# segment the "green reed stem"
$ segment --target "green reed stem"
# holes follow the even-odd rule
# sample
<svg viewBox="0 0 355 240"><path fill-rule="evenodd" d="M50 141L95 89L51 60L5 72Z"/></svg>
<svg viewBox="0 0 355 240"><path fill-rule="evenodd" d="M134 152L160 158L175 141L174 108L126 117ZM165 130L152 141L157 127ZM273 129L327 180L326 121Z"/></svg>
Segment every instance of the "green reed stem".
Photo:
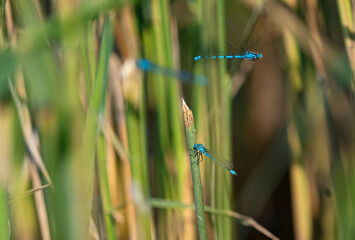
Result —
<svg viewBox="0 0 355 240"><path fill-rule="evenodd" d="M207 235L205 215L204 205L203 194L201 179L200 172L200 168L198 163L199 161L197 157L192 150L194 145L196 142L196 131L194 125L194 121L192 111L188 107L182 99L183 104L182 108L184 116L184 121L187 139L187 143L189 151L191 170L193 185L194 199L195 201L196 215L198 227L199 238L200 240L207 239Z"/></svg>
<svg viewBox="0 0 355 240"><path fill-rule="evenodd" d="M0 239L9 239L8 230L8 216L7 205L7 201L6 184L0 182Z"/></svg>
<svg viewBox="0 0 355 240"><path fill-rule="evenodd" d="M76 200L75 213L79 220L79 227L75 231L75 239L82 239L86 236L89 225L90 214L90 210L87 203L91 203L93 191L94 177L94 170L95 150L97 139L97 134L99 127L99 120L104 112L106 93L106 89L108 77L108 71L109 57L112 51L113 33L113 26L108 14L105 14L104 19L104 24L100 50L100 54L98 64L93 91L89 101L89 106L86 119L83 136L83 140L79 158L72 162L73 175L75 180L74 185L74 194L76 194ZM85 171L82 171L80 175L76 174L85 167Z"/></svg>
<svg viewBox="0 0 355 240"><path fill-rule="evenodd" d="M115 234L113 222L109 213L111 208L112 208L111 201L109 185L109 181L108 183L109 177L107 171L107 164L106 143L103 135L98 136L97 149L97 163L99 175L100 188L101 194L102 207L104 214L104 222L106 233L106 239L110 240L111 239L116 239Z"/></svg>

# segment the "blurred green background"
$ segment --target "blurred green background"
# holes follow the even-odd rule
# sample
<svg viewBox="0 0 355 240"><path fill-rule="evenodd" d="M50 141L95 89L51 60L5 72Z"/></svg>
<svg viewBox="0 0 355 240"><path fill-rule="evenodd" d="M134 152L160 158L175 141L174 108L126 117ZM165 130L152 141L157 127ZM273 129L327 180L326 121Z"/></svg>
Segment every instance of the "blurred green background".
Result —
<svg viewBox="0 0 355 240"><path fill-rule="evenodd" d="M238 214L249 216L279 239L355 239L355 130L355 78L355 6L352 0L288 0L282 1L264 0L184 0L88 1L1 0L0 8L0 239L198 239L195 212L191 207L194 202L189 160L181 107L182 97L194 114L197 141L233 163L238 176L233 176L209 159L200 162L208 239L268 239L253 221ZM135 63L138 58L144 58L161 67L205 75L208 79L207 85L183 81L163 74L141 71ZM246 50L263 53L260 61L224 60L193 61L194 55L239 54ZM231 48L229 42L238 47L241 52Z"/></svg>

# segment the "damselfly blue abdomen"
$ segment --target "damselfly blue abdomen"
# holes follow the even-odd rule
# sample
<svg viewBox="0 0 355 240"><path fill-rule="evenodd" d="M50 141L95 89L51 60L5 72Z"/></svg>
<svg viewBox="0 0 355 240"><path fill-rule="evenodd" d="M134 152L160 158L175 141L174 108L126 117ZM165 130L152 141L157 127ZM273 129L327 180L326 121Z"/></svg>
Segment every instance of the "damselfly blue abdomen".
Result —
<svg viewBox="0 0 355 240"><path fill-rule="evenodd" d="M251 61L255 61L260 59L264 56L260 53L258 53L247 51L243 54L237 55L224 55L206 56L198 56L194 57L194 61L196 61L204 59L242 59Z"/></svg>

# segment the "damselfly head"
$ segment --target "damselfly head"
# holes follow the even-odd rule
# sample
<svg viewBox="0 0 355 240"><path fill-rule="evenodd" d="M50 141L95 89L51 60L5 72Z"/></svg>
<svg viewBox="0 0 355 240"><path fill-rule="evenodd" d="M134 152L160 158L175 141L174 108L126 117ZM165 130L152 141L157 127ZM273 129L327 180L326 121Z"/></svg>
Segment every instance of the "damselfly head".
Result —
<svg viewBox="0 0 355 240"><path fill-rule="evenodd" d="M255 53L256 55L257 60L262 58L264 56L260 53Z"/></svg>
<svg viewBox="0 0 355 240"><path fill-rule="evenodd" d="M193 148L196 149L204 146L201 144L194 144Z"/></svg>
<svg viewBox="0 0 355 240"><path fill-rule="evenodd" d="M149 60L145 59L138 59L136 62L138 68L139 68L145 71L151 70L151 69L153 65Z"/></svg>
<svg viewBox="0 0 355 240"><path fill-rule="evenodd" d="M243 59L248 60L255 61L261 59L263 57L261 53L258 53L247 51L244 55L245 58Z"/></svg>

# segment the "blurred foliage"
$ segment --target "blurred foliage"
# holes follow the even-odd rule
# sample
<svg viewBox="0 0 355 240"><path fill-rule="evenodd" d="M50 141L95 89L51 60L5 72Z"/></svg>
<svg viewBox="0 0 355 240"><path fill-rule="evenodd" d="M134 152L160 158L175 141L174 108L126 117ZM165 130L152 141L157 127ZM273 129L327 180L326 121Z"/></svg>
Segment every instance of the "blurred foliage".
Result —
<svg viewBox="0 0 355 240"><path fill-rule="evenodd" d="M355 43L354 4L352 0L299 1L228 0L224 1L200 0L88 1L2 0L0 7L0 236L20 239L198 239L196 216L189 204L194 203L191 176L181 110L182 96L194 114L197 140L233 163L238 174L235 178L208 158L200 163L204 200L207 209L206 222L208 239L258 239L273 236L260 229L260 225L281 239L355 239L354 221L355 195L355 77ZM241 54L245 50L263 53L263 58L257 62L239 60L193 61L194 55ZM208 86L174 79L174 72L181 69L208 77ZM144 72L135 64L138 58L144 58L156 65L158 70ZM163 71L159 71L159 65L169 70Z"/></svg>

